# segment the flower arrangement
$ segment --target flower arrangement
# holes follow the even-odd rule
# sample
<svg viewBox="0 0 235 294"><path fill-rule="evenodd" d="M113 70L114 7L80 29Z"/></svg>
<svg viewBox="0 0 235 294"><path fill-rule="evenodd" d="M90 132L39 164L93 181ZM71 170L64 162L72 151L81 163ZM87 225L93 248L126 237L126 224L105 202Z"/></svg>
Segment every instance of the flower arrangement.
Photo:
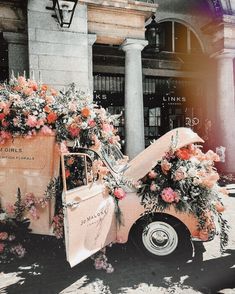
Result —
<svg viewBox="0 0 235 294"><path fill-rule="evenodd" d="M63 224L63 214L60 201L61 195L61 190L60 183L59 179L52 179L49 183L45 192L43 196L37 197L32 193L27 193L22 197L20 189L18 189L16 198L16 202L13 204L7 204L5 209L0 207L0 259L5 260L10 258L8 257L22 257L26 254L26 250L23 245L29 241L29 233L31 230L29 229L30 221L27 217L30 216L34 219L40 219L40 212L43 208L47 207L51 199L56 198L58 207L56 207L54 216L52 222L53 231L57 239L60 239L64 237ZM60 195L60 197L56 196Z"/></svg>
<svg viewBox="0 0 235 294"><path fill-rule="evenodd" d="M0 259L3 261L9 261L11 258L16 257L21 258L25 256L26 250L24 244L28 241L30 229L28 228L30 223L29 220L24 218L24 209L26 209L27 204L22 205L20 189L18 191L17 196L17 200L14 205L10 206L7 211L3 210L0 206Z"/></svg>
<svg viewBox="0 0 235 294"><path fill-rule="evenodd" d="M39 133L45 135L50 135L55 133L58 142L63 143L71 140L79 142L79 145L85 147L92 147L99 150L101 144L117 144L120 139L116 132L114 125L116 117L111 115L101 108L92 102L92 98L88 94L76 89L74 83L69 86L67 91L59 92L45 84L41 84L21 76L16 79L13 75L9 84L0 84L0 144L4 144L6 140L10 139L17 136L31 137Z"/></svg>
<svg viewBox="0 0 235 294"><path fill-rule="evenodd" d="M207 212L213 212L213 216L217 216L220 227L221 249L222 251L228 240L227 230L228 230L227 222L222 217L223 206L221 200L222 194L227 194L226 189L219 187L217 183L219 176L214 167L214 162L219 160L218 155L210 150L206 153L202 153L200 146L191 144L178 150L171 148L157 164L138 184L138 192L141 198L142 203L146 210L146 215L158 210L162 211L169 208L173 205L176 211L186 211L193 214L198 218L199 224L199 233L206 229L210 231L215 229L211 224L210 217L214 217Z"/></svg>

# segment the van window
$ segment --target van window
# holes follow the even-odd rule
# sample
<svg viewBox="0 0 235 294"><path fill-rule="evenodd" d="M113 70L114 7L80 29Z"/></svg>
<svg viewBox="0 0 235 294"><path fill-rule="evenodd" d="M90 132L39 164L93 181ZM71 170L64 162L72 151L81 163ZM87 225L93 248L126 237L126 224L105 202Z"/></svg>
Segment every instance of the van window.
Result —
<svg viewBox="0 0 235 294"><path fill-rule="evenodd" d="M104 145L103 144L100 152L102 157L108 164L114 172L119 173L117 172L121 172L125 169L127 162L126 164L126 159L119 148L117 146L113 145L108 145L106 146Z"/></svg>
<svg viewBox="0 0 235 294"><path fill-rule="evenodd" d="M85 154L81 154L71 153L72 154L67 154L63 156L63 161L65 180L65 188L66 190L70 190L86 185L90 182L92 182L92 163L90 158L86 155Z"/></svg>

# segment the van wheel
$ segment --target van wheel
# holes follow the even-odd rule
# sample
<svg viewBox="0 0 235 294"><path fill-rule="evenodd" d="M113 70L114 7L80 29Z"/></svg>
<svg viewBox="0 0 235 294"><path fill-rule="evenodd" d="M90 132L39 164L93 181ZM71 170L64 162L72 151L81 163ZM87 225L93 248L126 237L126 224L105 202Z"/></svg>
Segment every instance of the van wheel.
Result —
<svg viewBox="0 0 235 294"><path fill-rule="evenodd" d="M135 235L138 247L144 251L148 255L155 258L165 260L175 258L184 261L191 259L193 255L194 250L193 243L191 242L189 234L186 231L181 225L177 224L173 221L167 220L155 220L148 224L143 224L139 226L135 233Z"/></svg>

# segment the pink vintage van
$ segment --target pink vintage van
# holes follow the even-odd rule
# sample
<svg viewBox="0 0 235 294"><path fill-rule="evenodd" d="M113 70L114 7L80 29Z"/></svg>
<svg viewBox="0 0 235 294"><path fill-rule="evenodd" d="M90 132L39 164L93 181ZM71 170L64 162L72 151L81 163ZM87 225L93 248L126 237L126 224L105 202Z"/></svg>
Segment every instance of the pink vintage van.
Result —
<svg viewBox="0 0 235 294"><path fill-rule="evenodd" d="M198 229L198 219L190 212L177 212L173 205L163 211L154 211L151 216L151 221L146 224L144 215L145 209L138 194L138 188L123 182L136 183L152 170L169 149L172 143L172 138L178 136L174 146L176 150L193 143L203 143L202 139L189 128L179 128L169 132L156 141L132 160L128 162L117 147L113 146L102 148L97 152L89 149L71 149L70 153L60 154L53 136L37 136L31 139L17 138L0 147L0 196L3 207L14 198L15 192L19 186L23 194L31 190L37 195L43 194L51 178L59 176L60 159L63 182L63 193L62 197L63 203L65 240L67 260L72 267L79 263L112 242L126 243L130 235L134 236L136 243L147 253L155 257L165 257L180 253L184 250L192 250L191 240L209 240L213 238L214 232L214 227L209 210L207 213L211 221L210 230L202 232ZM101 160L112 176L113 181L120 183L127 196L117 202L121 213L121 225L117 221L115 200L113 196L104 194L105 182L99 177L95 177L92 173L94 162L97 158ZM49 206L44 209L39 219L31 219L31 228L33 233L53 235L51 225L55 202L51 201ZM76 170L73 175L74 181L72 185L67 180L68 176L66 168L68 160L77 163ZM121 181L125 177L125 182Z"/></svg>
<svg viewBox="0 0 235 294"><path fill-rule="evenodd" d="M104 183L99 180L90 180L87 177L86 184L80 187L69 189L64 189L63 196L65 215L64 221L67 259L72 267L111 242L126 243L131 234L138 246L146 253L153 256L162 258L181 253L186 250L189 254L192 249L192 244L191 240L205 241L213 239L215 233L213 221L210 217L210 213L208 210L208 215L211 222L208 231L201 232L198 228L198 219L191 213L181 212L177 212L172 205L164 211L155 211L151 217L151 222L145 223L144 216L145 209L141 202L137 189L128 185L121 185L122 189L126 191L126 197L118 202L122 220L120 226L115 215L116 208L112 196L104 196ZM178 149L192 143L202 143L203 141L199 136L190 129L186 128L179 128L169 132L156 141L142 152L135 158L128 163L119 150L114 147L103 149L98 153L100 157L113 176L118 182L122 176L134 183L145 176L157 163L165 154L170 147L172 138L177 135L177 142L175 148ZM83 157L85 161L91 160L92 154L90 150L83 150L84 153L78 153L73 155ZM64 163L68 154L62 154L62 167L64 183L64 187L66 187L65 167Z"/></svg>

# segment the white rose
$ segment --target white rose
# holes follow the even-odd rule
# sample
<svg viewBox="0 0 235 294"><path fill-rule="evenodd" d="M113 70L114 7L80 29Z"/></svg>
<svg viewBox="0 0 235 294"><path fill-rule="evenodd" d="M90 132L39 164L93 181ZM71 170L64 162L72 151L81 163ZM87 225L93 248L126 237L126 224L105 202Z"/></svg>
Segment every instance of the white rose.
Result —
<svg viewBox="0 0 235 294"><path fill-rule="evenodd" d="M5 213L0 213L0 221L2 221L6 219L7 214Z"/></svg>
<svg viewBox="0 0 235 294"><path fill-rule="evenodd" d="M87 126L87 122L82 122L81 127L82 129L86 129L88 125Z"/></svg>
<svg viewBox="0 0 235 294"><path fill-rule="evenodd" d="M195 177L197 172L196 171L194 168L190 168L188 171L188 176L191 177Z"/></svg>

